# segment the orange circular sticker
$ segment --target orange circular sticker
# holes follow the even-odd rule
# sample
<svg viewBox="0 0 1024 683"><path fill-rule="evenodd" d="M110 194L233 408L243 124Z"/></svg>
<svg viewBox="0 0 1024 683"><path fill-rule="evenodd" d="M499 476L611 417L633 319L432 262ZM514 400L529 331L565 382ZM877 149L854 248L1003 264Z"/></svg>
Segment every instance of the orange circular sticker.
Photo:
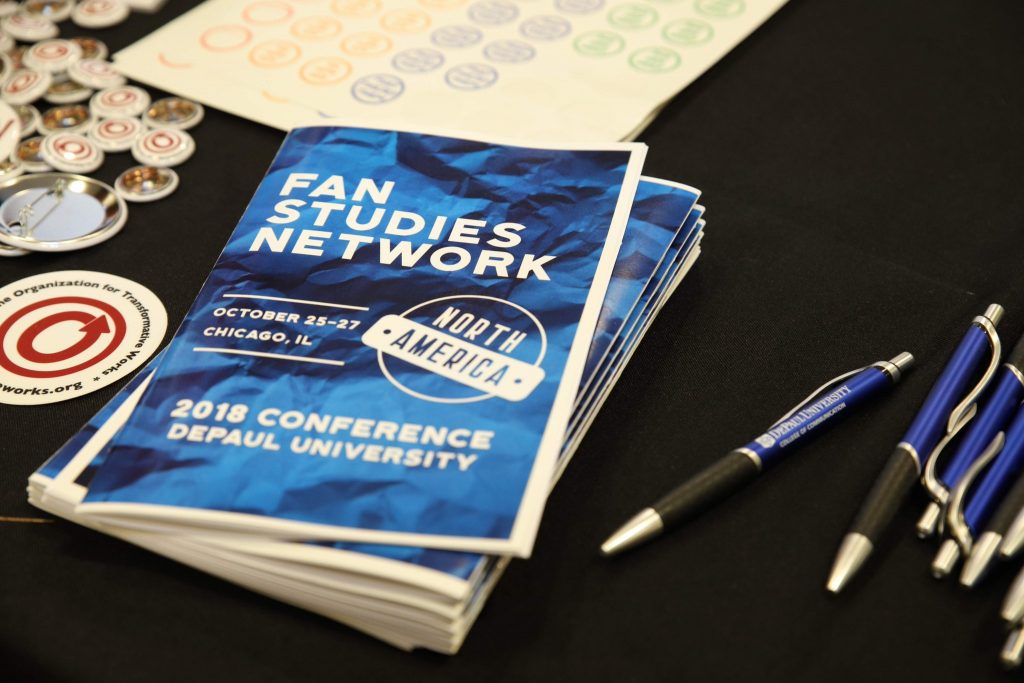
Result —
<svg viewBox="0 0 1024 683"><path fill-rule="evenodd" d="M242 17L248 22L259 25L269 25L279 23L285 21L291 17L293 13L292 7L286 3L273 0L264 0L264 1L252 3L245 8L242 13Z"/></svg>
<svg viewBox="0 0 1024 683"><path fill-rule="evenodd" d="M252 39L252 32L245 27L237 25L223 25L210 28L199 37L201 46L211 51L218 52L225 52L241 48Z"/></svg>
<svg viewBox="0 0 1024 683"><path fill-rule="evenodd" d="M308 61L301 66L299 71L300 77L303 81L312 85L324 86L337 84L349 76L352 70L351 65L346 61L338 57L319 57Z"/></svg>
<svg viewBox="0 0 1024 683"><path fill-rule="evenodd" d="M301 57L302 51L298 45L289 41L279 40L271 40L259 44L253 47L249 54L249 59L255 66L263 68L275 68L285 66L293 63Z"/></svg>
<svg viewBox="0 0 1024 683"><path fill-rule="evenodd" d="M386 30L397 33L414 33L424 31L430 26L431 20L429 15L425 11L414 9L400 9L389 12L382 16L380 22L382 27Z"/></svg>
<svg viewBox="0 0 1024 683"><path fill-rule="evenodd" d="M293 23L290 28L292 35L300 39L314 41L332 39L339 35L343 28L340 22L330 17L323 17L315 16L301 19Z"/></svg>
<svg viewBox="0 0 1024 683"><path fill-rule="evenodd" d="M391 39L384 35L379 33L369 32L354 33L342 40L341 46L342 50L348 54L354 56L370 56L379 55L387 52L392 47L392 43Z"/></svg>
<svg viewBox="0 0 1024 683"><path fill-rule="evenodd" d="M381 0L332 0L331 5L331 10L337 14L344 16L359 17L367 17L373 15L381 9Z"/></svg>

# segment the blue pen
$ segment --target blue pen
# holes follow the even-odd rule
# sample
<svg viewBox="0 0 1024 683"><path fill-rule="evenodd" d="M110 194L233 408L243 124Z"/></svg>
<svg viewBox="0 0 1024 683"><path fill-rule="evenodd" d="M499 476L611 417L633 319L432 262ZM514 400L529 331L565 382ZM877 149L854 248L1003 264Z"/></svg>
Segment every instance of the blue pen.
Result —
<svg viewBox="0 0 1024 683"><path fill-rule="evenodd" d="M666 527L679 524L694 517L759 476L764 471L780 461L797 446L823 431L850 410L866 402L899 380L902 374L913 362L913 356L905 352L890 360L884 361L840 375L816 389L804 400L751 442L730 452L707 468L631 518L602 544L601 551L607 557L637 545L661 533Z"/></svg>
<svg viewBox="0 0 1024 683"><path fill-rule="evenodd" d="M951 536L942 545L932 565L932 573L938 578L946 576L954 567L960 556L970 556L974 547L974 541L1024 466L1024 411L1018 410L1006 432L1000 431L983 453L971 466L952 492L947 513L947 522ZM988 559L977 555L974 563L967 563L962 581L971 585L976 581ZM991 550L998 548L998 542Z"/></svg>
<svg viewBox="0 0 1024 683"><path fill-rule="evenodd" d="M962 428L976 411L974 403L996 370L1001 352L1000 341L995 329L1004 312L1001 306L992 303L983 314L974 319L952 357L926 398L917 415L870 491L840 547L827 583L827 590L837 594L864 563L906 496L920 476L923 468L943 437ZM967 389L971 381L984 368L984 372L973 388Z"/></svg>
<svg viewBox="0 0 1024 683"><path fill-rule="evenodd" d="M922 538L932 535L937 529L941 533L945 507L951 491L971 465L990 443L997 433L1005 428L1024 397L1024 336L1022 336L992 382L993 386L976 417L970 421L956 450L945 466L941 475L937 475L938 465L941 461L940 454L950 438L944 438L925 467L922 482L933 500L918 523L917 532ZM955 436L957 429L947 436Z"/></svg>

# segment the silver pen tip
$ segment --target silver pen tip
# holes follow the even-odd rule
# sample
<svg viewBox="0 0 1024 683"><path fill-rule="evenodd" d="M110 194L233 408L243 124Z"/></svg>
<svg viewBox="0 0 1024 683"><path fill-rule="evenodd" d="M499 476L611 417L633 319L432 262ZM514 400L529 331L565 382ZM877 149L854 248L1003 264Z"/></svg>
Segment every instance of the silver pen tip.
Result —
<svg viewBox="0 0 1024 683"><path fill-rule="evenodd" d="M999 533L985 531L979 539L966 560L959 580L962 585L969 588L974 586L985 573L998 550L1002 537Z"/></svg>
<svg viewBox="0 0 1024 683"><path fill-rule="evenodd" d="M946 539L941 546L932 562L931 569L933 577L940 580L950 574L955 567L960 557L960 547L953 539Z"/></svg>
<svg viewBox="0 0 1024 683"><path fill-rule="evenodd" d="M932 536L936 531L942 510L941 506L934 502L931 502L919 520L916 528L918 537L923 539Z"/></svg>
<svg viewBox="0 0 1024 683"><path fill-rule="evenodd" d="M1009 589L1002 605L1000 614L1003 619L1008 622L1013 623L1019 622L1024 615L1024 570L1015 579Z"/></svg>
<svg viewBox="0 0 1024 683"><path fill-rule="evenodd" d="M1021 664L1022 656L1024 653L1024 630L1018 625L1009 635L1000 653L1000 659L1003 665L1008 669L1015 668Z"/></svg>
<svg viewBox="0 0 1024 683"><path fill-rule="evenodd" d="M1008 559L1014 556L1024 544L1024 512L1021 512L1015 519L1005 533L1000 550L1000 553L1004 559Z"/></svg>
<svg viewBox="0 0 1024 683"><path fill-rule="evenodd" d="M858 533L850 533L845 536L836 557L826 585L827 591L837 595L856 573L873 550L873 545L867 537Z"/></svg>
<svg viewBox="0 0 1024 683"><path fill-rule="evenodd" d="M663 528L663 520L653 508L645 508L612 534L601 546L601 553L606 557L611 557L637 545L659 534Z"/></svg>

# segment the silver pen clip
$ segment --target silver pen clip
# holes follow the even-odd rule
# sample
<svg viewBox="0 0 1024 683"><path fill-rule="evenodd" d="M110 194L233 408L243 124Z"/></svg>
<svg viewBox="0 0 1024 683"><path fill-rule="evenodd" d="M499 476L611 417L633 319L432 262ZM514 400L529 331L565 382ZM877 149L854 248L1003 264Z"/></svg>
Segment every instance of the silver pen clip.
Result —
<svg viewBox="0 0 1024 683"><path fill-rule="evenodd" d="M952 432L977 400L988 384L997 370L1001 359L1001 341L995 327L1005 310L997 304L991 304L982 316L978 316L971 322L978 324L989 338L992 354L987 368L978 382L958 405L951 411L947 425L947 433Z"/></svg>
<svg viewBox="0 0 1024 683"><path fill-rule="evenodd" d="M769 430L777 426L801 409L811 403L817 398L834 386L872 366L868 365L842 374L828 380L823 384L812 391L809 395L771 425Z"/></svg>
<svg viewBox="0 0 1024 683"><path fill-rule="evenodd" d="M937 532L942 535L946 514L945 507L950 497L950 490L937 476L938 463L947 446L976 415L978 411L977 400L988 385L998 368L1001 357L1001 341L995 327L1001 319L1005 311L999 304L990 304L983 315L975 317L971 323L980 326L988 338L992 353L988 366L976 384L950 413L946 426L946 433L927 458L921 479L922 484L932 500L919 520L916 529L919 537L925 538ZM951 482L951 486L955 487L958 482Z"/></svg>
<svg viewBox="0 0 1024 683"><path fill-rule="evenodd" d="M921 479L922 483L932 501L918 522L917 527L918 535L923 538L937 532L941 534L944 529L944 507L949 499L950 491L937 475L938 462L946 447L973 418L977 414L978 408L977 403L972 403L962 415L960 421L956 423L950 431L946 433L936 446L927 461Z"/></svg>
<svg viewBox="0 0 1024 683"><path fill-rule="evenodd" d="M969 557L973 547L973 538L964 517L967 493L980 474L1002 449L1004 442L1004 432L999 432L982 453L971 465L952 491L946 514L946 522L951 536L942 543L931 565L932 574L937 578L942 578L950 574L961 557Z"/></svg>
<svg viewBox="0 0 1024 683"><path fill-rule="evenodd" d="M971 465L951 492L946 517L950 535L960 547L965 558L971 551L973 541L970 530L964 518L964 510L966 506L967 494L979 476L1001 451L1005 441L1005 433L1000 430L978 458Z"/></svg>

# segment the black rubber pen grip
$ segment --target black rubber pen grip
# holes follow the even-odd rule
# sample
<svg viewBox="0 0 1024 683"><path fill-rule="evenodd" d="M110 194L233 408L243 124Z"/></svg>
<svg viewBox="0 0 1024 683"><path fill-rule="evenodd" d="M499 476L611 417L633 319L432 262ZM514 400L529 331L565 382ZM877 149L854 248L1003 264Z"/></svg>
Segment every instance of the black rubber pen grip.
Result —
<svg viewBox="0 0 1024 683"><path fill-rule="evenodd" d="M999 505L990 522L986 531L994 532L1000 535L1004 535L1024 506L1024 474L1021 474Z"/></svg>
<svg viewBox="0 0 1024 683"><path fill-rule="evenodd" d="M918 480L919 472L917 463L913 456L902 447L898 447L875 482L852 525L850 532L862 534L873 542L877 541L896 514L908 492Z"/></svg>
<svg viewBox="0 0 1024 683"><path fill-rule="evenodd" d="M732 451L712 465L678 487L655 503L653 507L667 527L694 518L706 509L724 499L758 476L760 468L751 458L739 451Z"/></svg>

